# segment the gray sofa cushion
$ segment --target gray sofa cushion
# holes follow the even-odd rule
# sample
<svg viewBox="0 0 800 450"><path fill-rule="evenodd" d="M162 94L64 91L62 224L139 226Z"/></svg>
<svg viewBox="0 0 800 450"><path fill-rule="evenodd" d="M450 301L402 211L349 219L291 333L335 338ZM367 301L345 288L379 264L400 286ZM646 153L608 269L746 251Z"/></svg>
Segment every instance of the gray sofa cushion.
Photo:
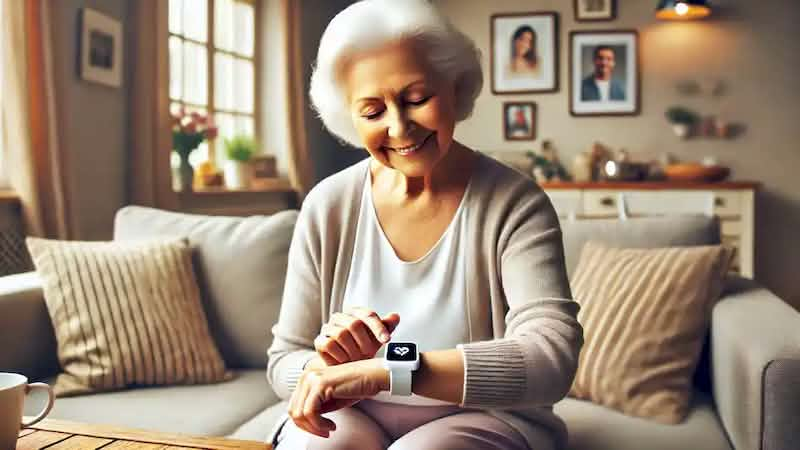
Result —
<svg viewBox="0 0 800 450"><path fill-rule="evenodd" d="M121 391L57 399L49 418L128 427L158 431L210 436L226 436L269 406L279 401L267 381L263 370L239 371L233 380L217 384L186 386L140 388ZM37 391L26 403L26 414L35 414L44 402L44 398L35 397Z"/></svg>
<svg viewBox="0 0 800 450"><path fill-rule="evenodd" d="M718 218L714 217L687 215L681 216L634 218L622 221L615 219L608 219L565 221L561 222L567 269L570 280L579 259L581 249L588 240L598 240L614 247L647 248L678 246L716 245L720 243Z"/></svg>
<svg viewBox="0 0 800 450"><path fill-rule="evenodd" d="M289 402L287 401L282 401L271 406L241 426L233 433L229 437L236 439L249 440L272 443L271 441L273 437L272 433L277 431L275 428L279 421L287 411Z"/></svg>
<svg viewBox="0 0 800 450"><path fill-rule="evenodd" d="M676 425L665 425L643 419L632 417L592 403L568 397L555 405L553 410L567 423L569 434L569 450L676 450L680 449L731 450L732 448L714 410L711 398L705 393L695 392L689 415L684 422Z"/></svg>
<svg viewBox="0 0 800 450"><path fill-rule="evenodd" d="M228 366L235 368L266 368L266 350L272 342L271 328L278 318L288 258L288 250L298 211L283 211L270 216L232 217L185 214L129 205L117 212L114 227L114 240L122 240L156 236L185 236L195 249L195 268L212 334Z"/></svg>

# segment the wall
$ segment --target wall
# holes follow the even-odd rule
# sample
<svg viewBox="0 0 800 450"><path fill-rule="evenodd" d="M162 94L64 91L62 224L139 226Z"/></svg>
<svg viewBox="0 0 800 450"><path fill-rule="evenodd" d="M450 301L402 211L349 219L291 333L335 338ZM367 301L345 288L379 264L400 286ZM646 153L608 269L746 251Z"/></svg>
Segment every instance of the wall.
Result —
<svg viewBox="0 0 800 450"><path fill-rule="evenodd" d="M127 125L127 87L113 88L80 80L77 65L79 49L79 13L82 8L88 7L121 21L124 32L128 32L127 19L127 0L61 0L51 2L51 32L59 134L59 150L64 154L70 219L74 239L110 239L112 230L113 215L126 201ZM127 72L128 67L123 67L123 73Z"/></svg>
<svg viewBox="0 0 800 450"><path fill-rule="evenodd" d="M461 142L483 151L540 149L541 138L551 138L565 161L571 161L572 157L598 140L614 147L652 155L669 152L682 159L695 161L709 154L733 169L733 179L760 181L763 185L757 196L756 251L756 278L800 309L800 284L796 279L800 256L800 154L797 147L800 140L800 91L797 87L796 75L800 62L800 43L797 39L796 24L800 19L800 3L793 0L775 0L767 4L745 0L728 0L710 20L689 23L659 22L653 17L656 1L618 0L618 18L611 22L574 22L573 1L555 0L507 0L499 3L480 0L433 0L456 25L474 39L483 52L485 84L472 117L458 126L456 136ZM640 37L642 68L641 115L628 117L571 117L568 111L568 31L585 29L638 29ZM560 15L560 43L559 92L531 95L491 95L488 66L491 15L497 12L557 11ZM718 114L745 126L744 132L735 139L724 141L698 138L682 141L673 135L663 116L665 109L672 104L683 104L705 114ZM502 101L532 100L538 104L538 142L507 142L503 140L501 121ZM705 83L722 80L727 93L717 99L705 94L694 97L681 96L675 87L677 81L691 79Z"/></svg>

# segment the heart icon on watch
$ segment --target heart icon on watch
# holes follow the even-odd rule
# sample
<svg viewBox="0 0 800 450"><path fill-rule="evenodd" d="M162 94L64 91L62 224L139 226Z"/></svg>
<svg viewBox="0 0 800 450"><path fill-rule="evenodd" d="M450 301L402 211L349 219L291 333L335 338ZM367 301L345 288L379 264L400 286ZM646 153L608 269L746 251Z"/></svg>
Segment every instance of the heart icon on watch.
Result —
<svg viewBox="0 0 800 450"><path fill-rule="evenodd" d="M407 347L395 347L393 351L394 351L394 353L400 356L403 356L409 352L411 350Z"/></svg>

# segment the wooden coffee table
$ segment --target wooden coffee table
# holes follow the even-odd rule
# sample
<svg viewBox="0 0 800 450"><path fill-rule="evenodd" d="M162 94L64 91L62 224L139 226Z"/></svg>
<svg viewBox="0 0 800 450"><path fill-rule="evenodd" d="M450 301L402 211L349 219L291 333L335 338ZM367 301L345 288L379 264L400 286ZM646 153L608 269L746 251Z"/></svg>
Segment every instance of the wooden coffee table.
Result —
<svg viewBox="0 0 800 450"><path fill-rule="evenodd" d="M39 450L45 448L49 450L91 450L95 449L158 450L210 449L219 450L272 450L271 445L259 442L212 437L202 437L147 431L114 426L88 424L52 419L46 419L29 428L23 429L20 433L16 450Z"/></svg>

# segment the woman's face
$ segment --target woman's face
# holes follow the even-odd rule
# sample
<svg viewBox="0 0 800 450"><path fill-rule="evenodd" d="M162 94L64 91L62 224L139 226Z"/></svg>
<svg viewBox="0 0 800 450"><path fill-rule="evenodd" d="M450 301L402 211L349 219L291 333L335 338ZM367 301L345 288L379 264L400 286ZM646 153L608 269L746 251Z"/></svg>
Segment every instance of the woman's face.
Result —
<svg viewBox="0 0 800 450"><path fill-rule="evenodd" d="M452 143L455 124L455 102L453 85L434 74L425 61L424 56L411 41L402 41L373 51L357 54L343 65L341 74L353 122L362 142L372 157L387 166L400 171L407 177L417 177L429 175L434 167L447 153Z"/></svg>
<svg viewBox="0 0 800 450"><path fill-rule="evenodd" d="M523 56L532 49L534 36L532 32L526 31L521 34L515 41L515 54L519 56Z"/></svg>

